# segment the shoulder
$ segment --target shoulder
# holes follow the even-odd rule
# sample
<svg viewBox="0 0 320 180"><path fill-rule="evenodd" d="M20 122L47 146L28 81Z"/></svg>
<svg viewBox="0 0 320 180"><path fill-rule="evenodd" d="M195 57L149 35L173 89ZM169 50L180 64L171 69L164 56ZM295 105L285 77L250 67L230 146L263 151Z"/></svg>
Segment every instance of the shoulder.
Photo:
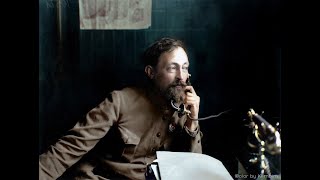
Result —
<svg viewBox="0 0 320 180"><path fill-rule="evenodd" d="M126 87L121 89L115 90L113 92L118 94L125 95L134 95L143 94L144 92L144 90L143 89L138 87L130 86L131 87Z"/></svg>
<svg viewBox="0 0 320 180"><path fill-rule="evenodd" d="M111 93L117 94L119 98L120 98L124 100L134 100L140 97L146 96L145 95L145 90L141 88L137 87L133 87L133 86L131 87L127 87L117 90L115 90Z"/></svg>

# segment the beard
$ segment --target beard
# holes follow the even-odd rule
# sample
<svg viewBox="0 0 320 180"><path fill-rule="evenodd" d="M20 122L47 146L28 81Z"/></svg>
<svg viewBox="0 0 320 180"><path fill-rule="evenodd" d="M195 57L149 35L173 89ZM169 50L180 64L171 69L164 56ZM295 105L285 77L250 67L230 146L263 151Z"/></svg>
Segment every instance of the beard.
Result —
<svg viewBox="0 0 320 180"><path fill-rule="evenodd" d="M173 100L177 103L180 104L184 101L185 97L185 86L187 86L188 85L184 82L179 80L177 80L172 83L165 89L162 90L160 89L161 94L165 97L165 99L169 101ZM177 86L179 86L182 88L177 88Z"/></svg>

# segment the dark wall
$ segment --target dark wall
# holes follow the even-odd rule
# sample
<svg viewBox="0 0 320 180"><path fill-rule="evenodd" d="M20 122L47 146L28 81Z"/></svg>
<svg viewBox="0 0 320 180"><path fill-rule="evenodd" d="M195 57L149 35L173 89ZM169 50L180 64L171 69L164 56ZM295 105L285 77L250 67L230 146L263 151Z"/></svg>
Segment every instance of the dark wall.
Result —
<svg viewBox="0 0 320 180"><path fill-rule="evenodd" d="M58 26L58 18L56 1L40 0L39 9L39 98L39 153L74 125L76 121L84 117L85 113L102 101L106 95L110 91L138 81L143 75L143 68L138 58L148 44L159 38L165 36L175 37L183 40L187 44L192 76L191 80L201 100L200 117L216 114L227 109L241 109L240 113L246 113L247 108L252 107L259 111L264 111L269 121L273 123L279 120L281 108L280 95L281 81L281 49L280 2L273 0L254 0L250 1L232 0L152 0L152 24L150 28L142 30L79 30L79 16L78 1L62 0L61 19L61 27ZM235 160L224 154L225 150L238 149L237 145L230 144L225 141L235 141L238 133L237 125L241 125L242 118L208 120L200 122L204 133L203 152L223 160L231 171L235 171Z"/></svg>

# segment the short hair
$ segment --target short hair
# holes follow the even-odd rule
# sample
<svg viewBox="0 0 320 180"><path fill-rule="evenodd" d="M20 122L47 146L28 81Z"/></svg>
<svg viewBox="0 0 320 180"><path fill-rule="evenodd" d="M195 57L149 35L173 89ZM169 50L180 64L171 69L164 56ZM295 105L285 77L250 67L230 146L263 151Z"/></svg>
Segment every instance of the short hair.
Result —
<svg viewBox="0 0 320 180"><path fill-rule="evenodd" d="M165 52L170 52L179 47L180 47L184 49L185 52L186 50L186 48L184 44L181 40L165 37L158 40L149 46L144 52L142 56L142 61L144 65L145 66L150 65L154 67L157 66L160 55Z"/></svg>

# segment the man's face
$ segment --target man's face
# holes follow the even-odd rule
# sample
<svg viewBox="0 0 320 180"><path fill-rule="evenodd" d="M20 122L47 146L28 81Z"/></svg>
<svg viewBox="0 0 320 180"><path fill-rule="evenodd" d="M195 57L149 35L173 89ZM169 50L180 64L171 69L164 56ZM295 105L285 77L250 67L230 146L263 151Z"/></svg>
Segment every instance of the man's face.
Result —
<svg viewBox="0 0 320 180"><path fill-rule="evenodd" d="M177 102L183 101L185 95L185 91L186 81L189 76L188 70L189 64L188 58L186 52L180 47L174 49L174 50L170 52L166 52L160 55L158 64L155 68L155 76L154 81L156 86L160 91L168 100L173 99Z"/></svg>

